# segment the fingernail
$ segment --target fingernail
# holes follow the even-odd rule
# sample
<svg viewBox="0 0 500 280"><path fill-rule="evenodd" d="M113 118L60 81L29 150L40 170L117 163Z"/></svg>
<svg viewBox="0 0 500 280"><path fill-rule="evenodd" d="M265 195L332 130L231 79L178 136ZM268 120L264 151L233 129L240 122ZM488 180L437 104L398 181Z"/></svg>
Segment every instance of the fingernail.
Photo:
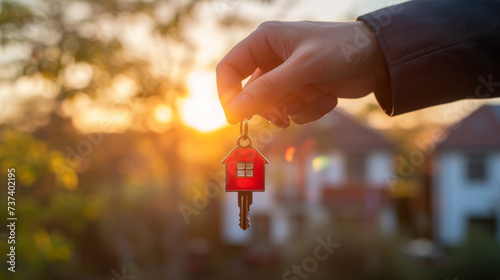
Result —
<svg viewBox="0 0 500 280"><path fill-rule="evenodd" d="M323 110L328 109L332 107L332 104L337 103L336 97L333 95L323 95L317 102L317 107L319 110Z"/></svg>
<svg viewBox="0 0 500 280"><path fill-rule="evenodd" d="M271 116L268 116L268 120L273 124L279 127L284 129L288 126L284 121L273 115L269 115Z"/></svg>
<svg viewBox="0 0 500 280"><path fill-rule="evenodd" d="M244 94L237 96L231 103L228 108L231 113L237 115L241 115L249 109L253 104L251 97L247 95L249 94Z"/></svg>
<svg viewBox="0 0 500 280"><path fill-rule="evenodd" d="M292 102L292 103L286 106L286 113L289 115L294 115L298 113L302 108L303 107L301 103L299 102Z"/></svg>

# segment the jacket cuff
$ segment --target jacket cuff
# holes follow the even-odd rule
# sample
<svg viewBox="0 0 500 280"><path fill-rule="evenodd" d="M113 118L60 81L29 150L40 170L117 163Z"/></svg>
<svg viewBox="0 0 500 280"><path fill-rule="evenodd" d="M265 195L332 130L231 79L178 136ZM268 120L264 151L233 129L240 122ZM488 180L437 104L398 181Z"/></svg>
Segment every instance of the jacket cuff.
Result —
<svg viewBox="0 0 500 280"><path fill-rule="evenodd" d="M384 73L376 73L376 88L374 92L376 99L383 111L385 113L389 116L395 116L393 93L392 95L391 76L387 64L389 52L386 44L382 37L380 30L380 26L376 19L377 15L375 11L374 13L361 16L356 19L358 21L362 21L369 26L370 30L373 32L381 50L384 58Z"/></svg>

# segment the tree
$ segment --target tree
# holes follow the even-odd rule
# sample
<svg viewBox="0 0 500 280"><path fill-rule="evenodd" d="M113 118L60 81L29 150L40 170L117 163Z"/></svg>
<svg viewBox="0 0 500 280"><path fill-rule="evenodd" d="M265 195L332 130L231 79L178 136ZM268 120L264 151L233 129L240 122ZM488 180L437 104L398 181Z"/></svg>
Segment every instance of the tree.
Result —
<svg viewBox="0 0 500 280"><path fill-rule="evenodd" d="M126 116L130 120L125 128L145 132L165 132L169 136L162 138L168 148L160 154L167 165L169 192L164 198L166 215L170 218L161 223L161 231L165 234L167 261L159 267L170 274L168 279L183 279L183 243L185 224L176 220L180 218L177 207L184 194L182 187L183 165L178 154L178 145L184 135L185 128L180 124L177 101L186 94L185 77L195 62L192 54L197 48L184 31L185 26L196 21L195 14L198 8L208 1L192 0L181 1L99 0L78 1L74 0L40 0L31 2L4 1L0 2L0 29L2 50L6 54L0 65L0 82L5 90L0 93L1 108L0 121L17 130L32 132L37 139L31 146L44 145L48 147L43 158L43 164L37 167L42 174L35 173L33 181L38 191L31 194L37 202L33 204L41 207L56 196L58 201L75 200L75 211L62 208L66 213L81 214L84 205L92 199L90 190L85 194L71 194L71 189L84 178L74 179L76 166L66 169L73 179L64 181L72 187L68 190L56 192L50 185L56 180L61 180L57 170L49 171L52 163L64 168L64 159L68 152L65 148L77 137L73 132L60 135L57 139L45 133L46 129L62 126L59 118L69 118L78 126L77 104L84 100L90 104L89 108L101 108L102 112ZM223 28L247 23L244 19L232 13L222 13L218 20ZM158 123L151 112L160 105L172 112L169 123ZM6 148L27 136L16 134L1 146ZM85 128L98 133L118 131L113 128L101 128L97 125ZM215 7L225 10L233 5L231 1L219 1ZM30 159L23 149L17 149L16 159ZM44 210L49 215L63 220L62 213L53 210ZM65 222L71 222L70 217L65 217L64 222L51 227L65 230ZM35 233L39 240L46 240L47 233L43 231ZM125 239L130 237L133 231L122 233ZM10 160L7 153L2 162ZM137 31L132 31L139 26L144 29ZM51 171L53 179L46 178ZM11 96L22 91L23 95ZM83 183L89 189L91 184Z"/></svg>

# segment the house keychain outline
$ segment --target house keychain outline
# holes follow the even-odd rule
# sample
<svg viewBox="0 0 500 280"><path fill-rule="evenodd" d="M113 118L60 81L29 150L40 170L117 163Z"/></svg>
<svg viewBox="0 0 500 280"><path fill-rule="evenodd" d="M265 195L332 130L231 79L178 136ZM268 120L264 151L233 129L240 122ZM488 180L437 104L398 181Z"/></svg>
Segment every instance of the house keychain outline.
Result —
<svg viewBox="0 0 500 280"><path fill-rule="evenodd" d="M251 143L247 146L237 146L232 149L227 156L223 159L221 163L225 164L225 170L226 192L250 191L255 192L265 192L265 164L270 163ZM242 166L243 163L246 166Z"/></svg>

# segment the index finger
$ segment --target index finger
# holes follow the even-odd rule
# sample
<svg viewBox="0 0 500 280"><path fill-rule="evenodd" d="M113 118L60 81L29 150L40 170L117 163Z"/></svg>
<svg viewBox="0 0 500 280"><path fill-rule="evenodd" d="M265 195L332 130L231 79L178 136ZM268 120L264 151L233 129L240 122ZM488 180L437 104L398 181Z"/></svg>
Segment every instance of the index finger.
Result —
<svg viewBox="0 0 500 280"><path fill-rule="evenodd" d="M242 91L242 87L241 82L253 73L257 68L264 69L271 69L275 66L281 63L280 59L276 56L267 41L266 37L257 30L235 46L219 63L216 70L218 94L228 122L233 124L239 122L240 119L228 113L227 109L232 100Z"/></svg>

